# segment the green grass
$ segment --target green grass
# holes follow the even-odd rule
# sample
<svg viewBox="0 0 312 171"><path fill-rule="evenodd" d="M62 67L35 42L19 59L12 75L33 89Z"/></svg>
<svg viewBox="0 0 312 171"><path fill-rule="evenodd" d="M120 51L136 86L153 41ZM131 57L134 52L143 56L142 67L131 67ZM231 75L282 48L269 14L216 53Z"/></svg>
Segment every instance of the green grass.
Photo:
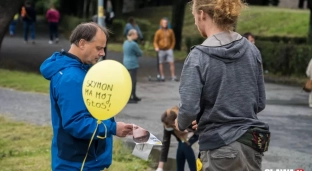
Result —
<svg viewBox="0 0 312 171"><path fill-rule="evenodd" d="M309 17L309 10L300 10L288 9L272 7L265 7L251 6L245 9L244 9L239 19L237 26L237 31L240 33L248 32L252 32L256 35L269 36L277 35L278 36L291 36L302 37L307 36L308 31ZM149 20L152 24L151 30L152 29L156 30L159 25L159 20L163 17L167 17L171 20L171 13L172 9L169 5L168 7L155 7L138 10L126 16L131 15L138 18L143 19ZM187 6L185 11L183 31L183 37L190 36L198 36L199 34L195 25L194 24L194 19L191 13L190 6Z"/></svg>
<svg viewBox="0 0 312 171"><path fill-rule="evenodd" d="M52 134L52 130L50 126L40 126L29 124L23 122L19 122L8 120L0 115L0 161L1 171L47 171L51 170L50 167L50 156L51 150L50 150ZM148 162L144 161L132 156L131 151L119 140L114 140L113 161L112 165L107 171L119 171L123 170L136 171L145 171L150 170L148 167Z"/></svg>
<svg viewBox="0 0 312 171"><path fill-rule="evenodd" d="M26 91L36 92L47 93L49 92L49 81L45 79L41 75L33 73L29 73L17 71L13 71L2 69L0 69L0 85L1 87L5 87L12 88L17 90Z"/></svg>
<svg viewBox="0 0 312 171"><path fill-rule="evenodd" d="M309 20L309 11L305 10L300 10L288 9L269 7L250 7L244 11L241 16L239 20L237 28L238 32L243 33L249 31L253 32L255 35L268 36L278 36L299 37L303 37L307 36L308 32Z"/></svg>

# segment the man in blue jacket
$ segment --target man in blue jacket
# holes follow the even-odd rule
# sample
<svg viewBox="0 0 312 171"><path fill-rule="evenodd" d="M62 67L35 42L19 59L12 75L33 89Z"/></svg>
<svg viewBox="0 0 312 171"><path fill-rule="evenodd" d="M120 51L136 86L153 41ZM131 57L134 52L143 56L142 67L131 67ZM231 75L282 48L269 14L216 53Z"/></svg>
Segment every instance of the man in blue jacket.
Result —
<svg viewBox="0 0 312 171"><path fill-rule="evenodd" d="M86 153L89 152L83 170L92 171L98 171L110 167L112 160L113 135L124 137L132 132L133 125L120 122L115 122L113 118L104 121L99 126L94 139L88 150L89 143L97 124L97 120L93 118L87 109L83 101L82 92L82 86L84 78L91 65L95 64L101 56L105 56L104 48L105 48L108 35L108 31L95 23L85 23L79 25L74 29L70 38L71 46L68 52L57 52L43 62L40 68L41 73L46 79L50 80L50 90L51 112L53 131L52 147L51 151L52 159L52 171L80 171Z"/></svg>

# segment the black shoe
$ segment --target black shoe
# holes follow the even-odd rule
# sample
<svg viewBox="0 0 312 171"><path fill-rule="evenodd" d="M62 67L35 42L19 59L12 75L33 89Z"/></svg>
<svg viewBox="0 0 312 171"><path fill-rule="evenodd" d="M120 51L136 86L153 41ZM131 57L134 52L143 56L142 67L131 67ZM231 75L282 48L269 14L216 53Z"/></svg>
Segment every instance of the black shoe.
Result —
<svg viewBox="0 0 312 171"><path fill-rule="evenodd" d="M137 103L139 101L135 101L134 99L129 99L128 103L133 104Z"/></svg>
<svg viewBox="0 0 312 171"><path fill-rule="evenodd" d="M135 96L132 100L137 101L141 101L142 99Z"/></svg>

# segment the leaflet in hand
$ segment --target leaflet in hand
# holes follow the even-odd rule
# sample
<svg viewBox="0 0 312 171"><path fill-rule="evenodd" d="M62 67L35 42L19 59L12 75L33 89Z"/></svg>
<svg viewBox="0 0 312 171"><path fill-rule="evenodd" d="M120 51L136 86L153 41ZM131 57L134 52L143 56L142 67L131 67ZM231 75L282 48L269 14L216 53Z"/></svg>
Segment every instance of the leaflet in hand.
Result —
<svg viewBox="0 0 312 171"><path fill-rule="evenodd" d="M145 144L158 145L162 145L162 142L152 134L148 131L141 127L136 125L134 125L133 130L133 141L137 144Z"/></svg>
<svg viewBox="0 0 312 171"><path fill-rule="evenodd" d="M133 150L132 154L144 160L148 160L148 158L154 145L162 145L162 142L158 139L152 134L148 131L141 127L136 125L134 125L133 128L133 140L136 144Z"/></svg>

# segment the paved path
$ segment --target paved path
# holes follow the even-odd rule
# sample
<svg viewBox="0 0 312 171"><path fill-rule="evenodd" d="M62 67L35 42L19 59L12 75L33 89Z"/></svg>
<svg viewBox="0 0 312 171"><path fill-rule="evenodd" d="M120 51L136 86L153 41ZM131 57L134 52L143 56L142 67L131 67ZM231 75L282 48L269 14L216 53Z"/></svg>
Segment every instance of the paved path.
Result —
<svg viewBox="0 0 312 171"><path fill-rule="evenodd" d="M265 155L263 159L263 169L287 169L303 168L308 171L312 171L312 129L311 125L312 121L312 110L307 107L308 95L302 92L300 88L284 86L272 84L266 84L267 94L267 106L265 110L259 114L259 119L266 121L270 126L272 134L272 139L269 150ZM160 122L160 115L168 108L179 103L179 98L178 89L179 83L170 81L162 83L146 81L148 75L155 75L155 59L145 57L140 59L141 68L139 72L138 94L143 100L138 104L130 104L116 117L117 121L124 121L140 125L149 130L159 138L162 139L162 126ZM45 94L22 92L4 88L0 88L0 114L14 119L42 125L50 125L50 115L49 96ZM68 50L69 44L62 39L58 45L48 45L47 40L44 36L38 37L36 45L28 44L24 44L20 37L13 38L5 37L0 54L0 65L13 68L17 68L24 67L25 70L29 69L38 68L41 62L54 52L63 48ZM122 53L109 52L107 57L121 61ZM175 155L176 141L173 141L173 145L170 153L171 163L174 162ZM182 63L177 63L177 75L180 75ZM194 148L196 152L199 146L194 144ZM155 156L160 152L156 150L153 152ZM174 163L171 169L174 170Z"/></svg>

